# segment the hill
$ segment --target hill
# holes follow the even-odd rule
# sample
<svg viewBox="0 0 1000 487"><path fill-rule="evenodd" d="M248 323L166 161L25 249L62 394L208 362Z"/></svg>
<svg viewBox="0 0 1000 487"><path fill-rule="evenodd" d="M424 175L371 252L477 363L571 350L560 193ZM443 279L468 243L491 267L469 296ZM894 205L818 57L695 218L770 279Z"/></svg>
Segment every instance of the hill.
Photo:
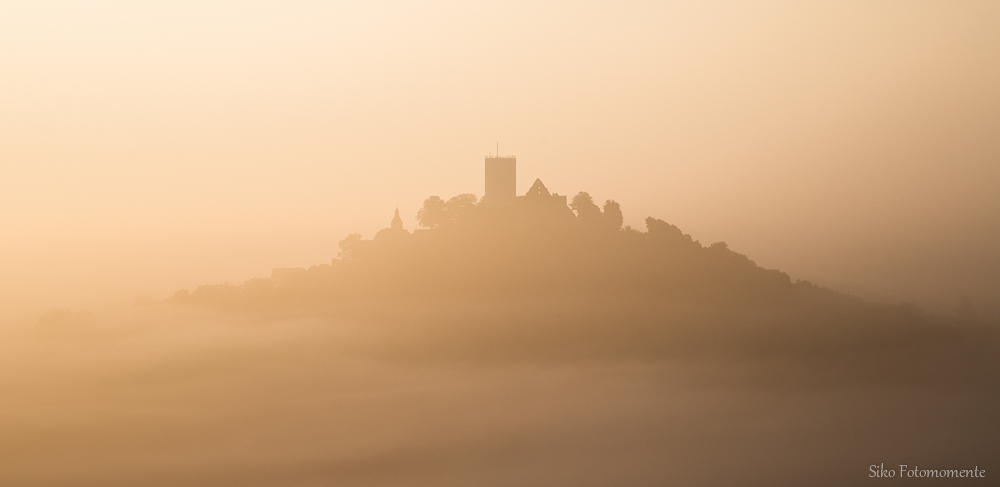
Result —
<svg viewBox="0 0 1000 487"><path fill-rule="evenodd" d="M895 305L871 303L803 281L793 281L780 270L766 269L720 242L705 246L663 219L647 218L645 232L622 225L620 205L609 199L601 210L585 192L577 195L568 206L549 195L539 181L527 197L510 206L493 207L471 195L459 195L447 201L431 196L417 215L424 228L411 233L398 227L382 230L370 241L354 233L341 241L339 254L331 263L304 269L275 269L271 278L251 280L241 285L210 285L177 293L171 302L274 318L296 316L351 318L373 332L363 345L367 352L398 360L553 360L607 358L667 359L692 356L734 359L787 359L814 364L817 376L847 374L854 378L972 380L996 374L997 326L965 316L934 316L911 304Z"/></svg>

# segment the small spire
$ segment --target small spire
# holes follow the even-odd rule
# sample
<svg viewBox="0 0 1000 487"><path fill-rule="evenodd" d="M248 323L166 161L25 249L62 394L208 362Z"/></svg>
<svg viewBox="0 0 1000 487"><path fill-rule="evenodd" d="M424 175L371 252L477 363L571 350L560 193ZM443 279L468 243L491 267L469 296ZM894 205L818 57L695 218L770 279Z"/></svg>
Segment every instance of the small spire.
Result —
<svg viewBox="0 0 1000 487"><path fill-rule="evenodd" d="M399 231L403 229L403 225L402 220L399 214L398 204L395 211L395 215L391 222L390 228L395 231Z"/></svg>

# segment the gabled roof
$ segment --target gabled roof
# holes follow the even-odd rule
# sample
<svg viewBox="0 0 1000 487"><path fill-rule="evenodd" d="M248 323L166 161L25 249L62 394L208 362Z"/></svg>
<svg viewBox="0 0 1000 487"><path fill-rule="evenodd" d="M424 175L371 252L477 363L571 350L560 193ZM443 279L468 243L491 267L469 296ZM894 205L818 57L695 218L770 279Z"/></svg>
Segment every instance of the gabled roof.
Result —
<svg viewBox="0 0 1000 487"><path fill-rule="evenodd" d="M536 179L536 180L526 194L526 196L543 196L547 197L551 195L540 179Z"/></svg>

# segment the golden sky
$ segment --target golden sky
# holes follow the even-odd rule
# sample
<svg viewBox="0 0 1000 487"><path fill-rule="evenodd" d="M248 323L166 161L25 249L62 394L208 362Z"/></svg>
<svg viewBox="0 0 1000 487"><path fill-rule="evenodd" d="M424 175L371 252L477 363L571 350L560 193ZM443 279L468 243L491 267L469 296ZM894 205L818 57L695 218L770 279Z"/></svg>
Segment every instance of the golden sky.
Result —
<svg viewBox="0 0 1000 487"><path fill-rule="evenodd" d="M179 288L268 276L271 268L327 263L345 234L357 231L369 238L388 223L397 204L408 230L424 198L483 192L483 157L495 149L518 156L518 191L525 192L537 176L561 195L587 191L596 199L620 201L627 223L640 228L646 215L672 222L704 244L722 240L766 267L866 297L944 306L966 293L982 308L1000 300L1000 4L996 2L583 2L57 1L0 2L0 308L0 319L36 316L45 308L131 301L137 293L162 300Z"/></svg>

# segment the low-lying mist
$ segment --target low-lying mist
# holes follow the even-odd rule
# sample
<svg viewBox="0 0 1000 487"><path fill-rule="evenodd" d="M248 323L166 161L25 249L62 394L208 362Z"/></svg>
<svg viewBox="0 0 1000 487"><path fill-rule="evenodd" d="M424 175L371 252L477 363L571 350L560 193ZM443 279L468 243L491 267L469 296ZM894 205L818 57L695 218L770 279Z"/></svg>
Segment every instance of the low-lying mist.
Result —
<svg viewBox="0 0 1000 487"><path fill-rule="evenodd" d="M469 310L426 322L404 320L383 309L345 319L319 316L268 318L159 304L47 317L36 332L3 340L0 387L4 392L0 422L0 465L4 485L439 485L719 485L845 485L866 477L870 463L989 468L996 459L996 370L984 371L982 357L961 363L936 343L876 344L866 350L848 347L819 356L741 348L739 344L700 352L628 354L604 346L600 337L568 335L570 346L548 353L555 330L503 330L528 326L516 312ZM978 347L960 341L944 347L958 354ZM502 329L467 320L474 315ZM546 327L544 315L531 326Z"/></svg>

